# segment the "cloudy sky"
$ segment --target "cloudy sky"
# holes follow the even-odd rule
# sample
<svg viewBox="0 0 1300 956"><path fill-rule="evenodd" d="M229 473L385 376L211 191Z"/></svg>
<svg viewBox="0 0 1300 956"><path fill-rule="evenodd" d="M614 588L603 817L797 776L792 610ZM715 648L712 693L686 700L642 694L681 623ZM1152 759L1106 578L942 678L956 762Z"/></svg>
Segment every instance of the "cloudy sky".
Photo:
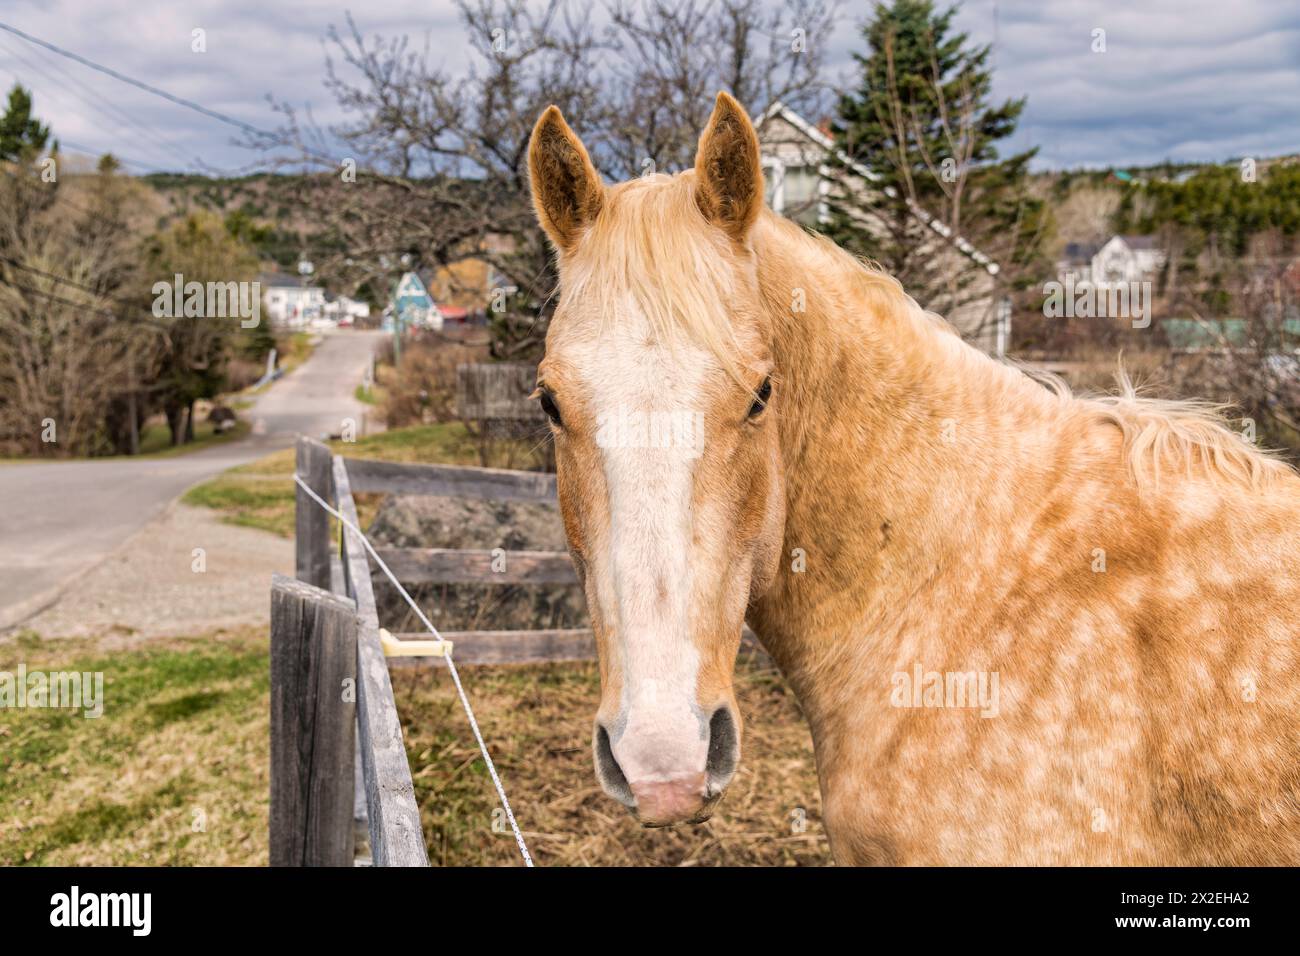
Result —
<svg viewBox="0 0 1300 956"><path fill-rule="evenodd" d="M1289 0L965 0L958 23L978 41L996 43L996 94L1001 97L1028 95L1028 107L1014 146L1040 146L1039 168L1142 164L1165 160L1209 161L1300 152L1300 2ZM342 24L346 5L325 0L169 0L4 0L0 22L129 75L261 128L277 125L267 95L311 109L319 121L339 115L323 84L324 35L330 24ZM215 168L240 169L256 158L231 142L230 128L86 68L0 29L0 82L7 88L16 78L34 91L39 116L52 124L66 151L113 152L129 161L134 171L194 168L197 157ZM448 0L368 0L350 8L366 34L431 36L434 48L453 70L465 60L462 34ZM852 81L850 51L862 47L856 21L868 8L865 2L850 2L834 36L808 39L827 44L833 75ZM191 52L192 30L206 30L207 53ZM1105 30L1105 52L1093 52L1097 30Z"/></svg>

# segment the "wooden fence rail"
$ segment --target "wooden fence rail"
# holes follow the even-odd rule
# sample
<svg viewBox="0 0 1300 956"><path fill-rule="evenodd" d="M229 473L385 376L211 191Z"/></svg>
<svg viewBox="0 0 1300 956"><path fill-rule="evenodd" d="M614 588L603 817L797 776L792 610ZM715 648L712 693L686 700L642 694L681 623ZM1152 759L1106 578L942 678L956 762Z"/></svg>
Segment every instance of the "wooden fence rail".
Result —
<svg viewBox="0 0 1300 956"><path fill-rule="evenodd" d="M377 460L341 459L345 461L353 492L379 492L397 494L447 496L501 500L526 500L543 501L556 499L556 480L554 475L537 472L522 472L499 469L423 464L400 463Z"/></svg>
<svg viewBox="0 0 1300 956"><path fill-rule="evenodd" d="M380 557L403 583L454 583L560 585L577 584L577 578L568 552L529 551L425 549L376 549Z"/></svg>
<svg viewBox="0 0 1300 956"><path fill-rule="evenodd" d="M357 739L366 800L372 859L375 866L428 866L428 860L408 761L386 661L379 638L379 625L366 550L357 535L344 530L341 535L345 587L356 604L358 620L357 645ZM361 528L343 459L336 457L332 471L339 513L355 527Z"/></svg>

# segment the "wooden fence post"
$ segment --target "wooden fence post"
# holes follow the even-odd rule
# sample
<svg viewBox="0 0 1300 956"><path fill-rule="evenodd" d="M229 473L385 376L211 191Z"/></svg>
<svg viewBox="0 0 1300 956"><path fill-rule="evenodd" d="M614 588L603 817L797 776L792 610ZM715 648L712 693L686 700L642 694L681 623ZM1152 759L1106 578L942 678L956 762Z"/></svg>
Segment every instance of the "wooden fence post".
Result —
<svg viewBox="0 0 1300 956"><path fill-rule="evenodd" d="M356 711L357 617L353 601L276 573L272 582L271 613L271 743L270 862L272 866L353 866L354 851L353 810Z"/></svg>
<svg viewBox="0 0 1300 956"><path fill-rule="evenodd" d="M296 499L296 525L295 529L296 565L295 572L298 579L321 589L330 589L330 562L331 550L329 514L307 495L301 487L295 485ZM332 475L332 453L326 445L305 436L299 436L296 448L296 471L313 491L328 503L333 498Z"/></svg>
<svg viewBox="0 0 1300 956"><path fill-rule="evenodd" d="M350 592L355 597L358 623L357 641L358 683L357 687L358 739L368 810L371 855L374 866L429 866L428 855L386 659L380 643L378 619L367 552L358 536L346 531L342 536L345 578ZM360 528L346 464L341 457L334 460L334 479L340 513L352 525Z"/></svg>

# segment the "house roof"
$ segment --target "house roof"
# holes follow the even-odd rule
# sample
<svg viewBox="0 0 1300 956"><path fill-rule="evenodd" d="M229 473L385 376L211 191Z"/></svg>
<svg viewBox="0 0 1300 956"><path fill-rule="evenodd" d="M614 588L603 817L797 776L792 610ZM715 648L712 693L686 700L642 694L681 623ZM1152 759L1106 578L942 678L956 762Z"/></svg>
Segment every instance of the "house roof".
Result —
<svg viewBox="0 0 1300 956"><path fill-rule="evenodd" d="M427 299L431 306L434 301L430 290L430 283L427 275L418 270L411 270L402 274L394 287L392 296L394 300L405 298L416 298Z"/></svg>
<svg viewBox="0 0 1300 956"><path fill-rule="evenodd" d="M1119 235L1118 237L1126 243L1131 249L1138 250L1152 250L1158 248L1157 238L1152 235Z"/></svg>
<svg viewBox="0 0 1300 956"><path fill-rule="evenodd" d="M1094 243L1071 242L1065 246L1062 254L1065 261L1081 263L1089 261L1101 248L1100 244Z"/></svg>
<svg viewBox="0 0 1300 956"><path fill-rule="evenodd" d="M861 163L852 159L835 145L833 138L806 120L795 111L778 100L773 102L763 114L762 123L776 116L788 123L814 143L828 152L833 152L845 167L870 182L877 182L881 177ZM996 275L1000 268L991 258L977 249L962 236L953 237L951 228L917 204L909 200L908 206L917 219L943 238L950 239L956 248L983 267L991 275ZM886 186L884 190L887 196L894 197L896 193L893 187Z"/></svg>

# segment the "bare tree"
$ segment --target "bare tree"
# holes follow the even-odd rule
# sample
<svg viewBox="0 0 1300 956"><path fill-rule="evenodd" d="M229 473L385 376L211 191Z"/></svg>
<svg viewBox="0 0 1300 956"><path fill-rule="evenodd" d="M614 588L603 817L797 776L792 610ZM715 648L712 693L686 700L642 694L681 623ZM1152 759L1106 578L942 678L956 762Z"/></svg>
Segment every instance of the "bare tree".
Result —
<svg viewBox="0 0 1300 956"><path fill-rule="evenodd" d="M150 375L158 331L136 320L132 303L118 294L131 273L129 241L113 222L129 184L104 182L91 191L92 206L74 209L61 202L54 188L21 164L6 164L0 179L0 442L21 453L64 456L116 450L109 422L111 407L126 391L134 375Z"/></svg>
<svg viewBox="0 0 1300 956"><path fill-rule="evenodd" d="M327 133L284 106L287 122L277 142L259 145L296 149L295 160L331 174L311 177L299 197L327 219L322 246L339 250L322 261L323 268L354 288L369 287L383 299L392 280L405 269L445 266L469 258L484 259L492 269L494 350L498 357L526 358L537 354L557 281L549 251L534 220L528 193L526 151L532 125L545 106L557 103L587 143L599 168L611 180L688 166L716 90L730 89L755 111L777 98L795 102L823 93L818 81L837 0L798 0L775 11L755 0L608 0L600 5L569 0L458 0L457 7L471 57L466 69L454 74L434 64L429 40L417 51L407 38L365 38L349 16L344 31L330 30L327 84L350 118ZM322 158L330 136L344 144L347 155ZM798 29L806 39L803 46L792 41Z"/></svg>

